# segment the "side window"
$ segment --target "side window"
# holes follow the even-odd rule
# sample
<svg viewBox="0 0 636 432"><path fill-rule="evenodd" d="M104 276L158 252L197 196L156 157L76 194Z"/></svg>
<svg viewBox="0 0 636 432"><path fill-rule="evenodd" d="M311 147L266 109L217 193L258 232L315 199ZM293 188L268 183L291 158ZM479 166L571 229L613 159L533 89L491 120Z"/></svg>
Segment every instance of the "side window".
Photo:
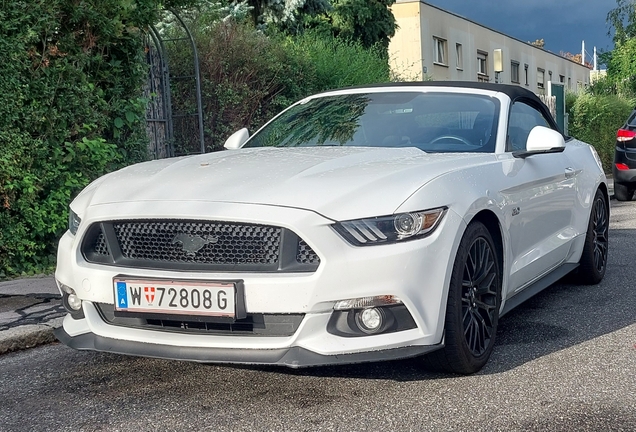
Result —
<svg viewBox="0 0 636 432"><path fill-rule="evenodd" d="M525 150L527 139L532 129L536 126L543 126L550 127L548 122L539 111L525 103L521 102L515 102L511 109L509 118L507 140L507 151Z"/></svg>

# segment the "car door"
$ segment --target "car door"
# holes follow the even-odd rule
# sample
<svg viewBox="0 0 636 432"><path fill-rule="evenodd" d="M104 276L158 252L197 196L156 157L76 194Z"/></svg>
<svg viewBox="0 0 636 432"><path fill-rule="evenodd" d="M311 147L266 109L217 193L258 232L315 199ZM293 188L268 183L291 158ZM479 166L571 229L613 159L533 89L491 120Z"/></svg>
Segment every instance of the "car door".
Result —
<svg viewBox="0 0 636 432"><path fill-rule="evenodd" d="M528 136L535 126L551 127L552 123L531 102L517 101L512 106L509 114L507 144L504 167L508 182L501 191L508 228L511 254L510 276L507 288L508 296L522 289L563 262L568 254L575 232L571 227L576 195L575 180L575 173L565 152L532 155L525 158L514 158L512 151L525 150Z"/></svg>

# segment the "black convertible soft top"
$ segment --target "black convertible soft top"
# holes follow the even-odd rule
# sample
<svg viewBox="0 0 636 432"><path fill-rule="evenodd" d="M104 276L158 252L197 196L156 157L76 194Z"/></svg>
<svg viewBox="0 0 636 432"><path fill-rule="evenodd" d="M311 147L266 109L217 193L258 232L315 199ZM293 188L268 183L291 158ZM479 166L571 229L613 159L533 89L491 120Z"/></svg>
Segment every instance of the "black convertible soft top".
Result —
<svg viewBox="0 0 636 432"><path fill-rule="evenodd" d="M456 81L425 81L419 82L415 81L413 82L397 82L355 86L348 88L369 88L392 87L419 87L423 86L440 87L447 87L480 89L499 92L506 94L514 101L518 99L527 99L542 103L537 95L529 90L517 85L502 84L498 84L486 82Z"/></svg>

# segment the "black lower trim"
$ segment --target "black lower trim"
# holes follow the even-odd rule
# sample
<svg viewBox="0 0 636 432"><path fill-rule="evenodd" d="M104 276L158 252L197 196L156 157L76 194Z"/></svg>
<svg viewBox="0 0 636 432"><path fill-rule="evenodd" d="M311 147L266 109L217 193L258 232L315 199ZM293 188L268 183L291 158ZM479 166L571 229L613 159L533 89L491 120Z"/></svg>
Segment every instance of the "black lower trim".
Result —
<svg viewBox="0 0 636 432"><path fill-rule="evenodd" d="M62 327L55 330L54 334L61 342L70 347L79 350L90 350L137 356L159 358L173 360L182 360L206 363L227 363L261 365L276 365L294 368L393 360L419 356L442 348L443 344L427 346L411 346L385 350L359 353L332 355L323 355L298 347L266 350L262 349L242 349L186 347L136 342L107 338L90 333L72 337Z"/></svg>
<svg viewBox="0 0 636 432"><path fill-rule="evenodd" d="M114 305L102 303L93 303L103 321L114 326L188 334L206 334L256 336L260 337L267 336L279 337L284 336L291 336L296 332L304 318L304 314L264 314L254 313L246 314L245 318L238 320L225 318L184 315L176 315L141 313L129 313L123 314L114 312Z"/></svg>
<svg viewBox="0 0 636 432"><path fill-rule="evenodd" d="M500 314L500 317L504 315L522 303L550 286L555 283L563 277L577 268L580 264L576 263L566 263L557 268L533 283L512 297L507 299L503 310Z"/></svg>

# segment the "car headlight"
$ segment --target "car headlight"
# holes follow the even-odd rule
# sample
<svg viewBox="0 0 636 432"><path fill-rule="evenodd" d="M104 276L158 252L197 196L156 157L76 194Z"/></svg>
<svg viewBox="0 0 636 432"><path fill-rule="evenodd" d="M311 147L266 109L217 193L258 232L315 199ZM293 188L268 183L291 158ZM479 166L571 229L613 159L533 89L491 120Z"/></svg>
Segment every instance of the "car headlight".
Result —
<svg viewBox="0 0 636 432"><path fill-rule="evenodd" d="M390 243L423 237L432 233L439 224L447 210L446 206L430 210L404 213L386 216L345 221L336 223L333 227L341 236L354 245L359 246Z"/></svg>
<svg viewBox="0 0 636 432"><path fill-rule="evenodd" d="M69 221L68 228L71 233L71 234L75 235L76 234L80 224L81 223L81 219L73 210L69 208Z"/></svg>

